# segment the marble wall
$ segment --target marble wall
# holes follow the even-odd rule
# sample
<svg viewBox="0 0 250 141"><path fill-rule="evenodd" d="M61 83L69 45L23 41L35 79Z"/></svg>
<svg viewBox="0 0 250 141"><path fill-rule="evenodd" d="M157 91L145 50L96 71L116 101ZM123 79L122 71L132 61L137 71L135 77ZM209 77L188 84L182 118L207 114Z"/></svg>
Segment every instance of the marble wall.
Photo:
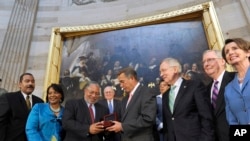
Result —
<svg viewBox="0 0 250 141"><path fill-rule="evenodd" d="M52 27L71 26L87 25L103 23L114 22L122 20L126 20L148 16L162 13L187 7L209 1L210 0L135 0L63 0L40 0L38 8L37 15L35 22L34 30L30 47L29 55L27 60L19 60L22 61L27 61L27 72L33 73L36 79L36 86L35 95L42 97L44 81L46 73L46 67L49 49L51 31ZM224 38L241 37L250 40L250 4L249 0L213 0L221 27ZM7 29L11 13L15 0L9 0L7 1L0 1L0 50L1 50Z"/></svg>

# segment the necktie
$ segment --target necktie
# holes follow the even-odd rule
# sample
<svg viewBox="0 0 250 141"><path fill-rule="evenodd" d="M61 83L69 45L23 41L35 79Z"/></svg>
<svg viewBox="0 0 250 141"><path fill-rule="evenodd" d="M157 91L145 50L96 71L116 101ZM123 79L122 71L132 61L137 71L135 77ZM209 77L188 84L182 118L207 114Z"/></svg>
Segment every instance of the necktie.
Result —
<svg viewBox="0 0 250 141"><path fill-rule="evenodd" d="M216 101L218 97L218 91L219 93L218 89L218 85L219 81L216 81L215 79L214 84L212 92L212 104L214 109L216 106Z"/></svg>
<svg viewBox="0 0 250 141"><path fill-rule="evenodd" d="M113 109L112 102L111 101L107 102L109 103L108 108L109 106L109 113L113 113Z"/></svg>
<svg viewBox="0 0 250 141"><path fill-rule="evenodd" d="M169 94L169 105L171 113L173 113L173 109L175 100L175 96L174 89L177 87L175 86L171 86L171 88Z"/></svg>
<svg viewBox="0 0 250 141"><path fill-rule="evenodd" d="M88 108L89 108L90 115L91 119L91 122L94 123L94 113L92 108L92 104L90 104Z"/></svg>
<svg viewBox="0 0 250 141"><path fill-rule="evenodd" d="M126 109L128 105L132 98L133 94L131 93L130 92L129 97L126 105Z"/></svg>
<svg viewBox="0 0 250 141"><path fill-rule="evenodd" d="M26 97L26 104L29 111L31 109L30 96L28 94Z"/></svg>

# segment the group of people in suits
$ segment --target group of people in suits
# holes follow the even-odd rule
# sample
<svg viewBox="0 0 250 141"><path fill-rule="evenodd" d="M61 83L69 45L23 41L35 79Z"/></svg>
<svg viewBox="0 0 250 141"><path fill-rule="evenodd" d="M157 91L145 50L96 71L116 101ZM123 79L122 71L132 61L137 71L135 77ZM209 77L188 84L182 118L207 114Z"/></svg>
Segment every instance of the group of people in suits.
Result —
<svg viewBox="0 0 250 141"><path fill-rule="evenodd" d="M92 81L86 84L83 90L84 97L80 99L73 99L66 101L65 107L60 106L64 99L64 94L60 84L51 84L47 90L46 103L41 99L34 95L35 81L33 75L29 73L25 73L20 76L19 85L21 91L4 94L0 96L0 140L7 141L17 141L38 140L45 141L49 140L58 141L62 140L69 141L76 141L80 140L89 141L156 141L154 130L159 131L161 137L157 140L164 141L229 141L229 125L248 125L250 122L249 114L250 80L250 43L240 38L235 38L226 40L222 51L208 50L203 53L202 60L203 67L205 72L213 81L206 86L200 81L186 79L181 77L182 69L181 64L176 58L166 58L161 61L159 68L162 88L161 95L154 94L150 89L142 85L138 80L136 71L132 67L122 68L117 75L121 88L127 93L121 101L114 99L115 92L112 86L107 86L104 90L105 99L100 101L100 85L96 82ZM235 68L237 72L226 72L226 62ZM106 116L112 116L113 120L105 120ZM32 109L28 106L32 105Z"/></svg>

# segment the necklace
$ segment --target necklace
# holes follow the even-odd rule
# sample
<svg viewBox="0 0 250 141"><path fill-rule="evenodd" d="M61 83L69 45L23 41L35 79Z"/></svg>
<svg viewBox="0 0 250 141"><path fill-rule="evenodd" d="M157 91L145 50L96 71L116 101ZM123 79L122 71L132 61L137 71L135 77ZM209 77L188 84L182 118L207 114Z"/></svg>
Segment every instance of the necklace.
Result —
<svg viewBox="0 0 250 141"><path fill-rule="evenodd" d="M238 79L239 83L243 83L244 77L242 78L238 77Z"/></svg>
<svg viewBox="0 0 250 141"><path fill-rule="evenodd" d="M55 113L59 113L60 111L60 107L56 109L54 109L50 104L50 109Z"/></svg>

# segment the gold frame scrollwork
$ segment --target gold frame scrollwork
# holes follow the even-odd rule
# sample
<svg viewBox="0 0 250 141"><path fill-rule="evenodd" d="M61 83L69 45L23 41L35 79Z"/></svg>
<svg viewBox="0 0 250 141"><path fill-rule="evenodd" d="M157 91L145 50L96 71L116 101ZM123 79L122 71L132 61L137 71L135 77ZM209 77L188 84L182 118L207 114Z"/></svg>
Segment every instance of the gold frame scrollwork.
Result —
<svg viewBox="0 0 250 141"><path fill-rule="evenodd" d="M209 48L212 49L222 49L224 40L216 14L214 7L213 2L208 2L186 8L169 12L151 16L135 19L110 23L99 24L93 25L89 25L69 27L54 27L52 30L50 44L50 49L49 53L46 73L44 87L44 92L43 97L45 100L46 94L46 90L48 86L52 83L58 83L60 78L60 72L62 52L62 48L64 39L69 38L99 33L109 31L134 27L163 23L179 21L183 20L187 20L195 18L199 18L202 20Z"/></svg>

